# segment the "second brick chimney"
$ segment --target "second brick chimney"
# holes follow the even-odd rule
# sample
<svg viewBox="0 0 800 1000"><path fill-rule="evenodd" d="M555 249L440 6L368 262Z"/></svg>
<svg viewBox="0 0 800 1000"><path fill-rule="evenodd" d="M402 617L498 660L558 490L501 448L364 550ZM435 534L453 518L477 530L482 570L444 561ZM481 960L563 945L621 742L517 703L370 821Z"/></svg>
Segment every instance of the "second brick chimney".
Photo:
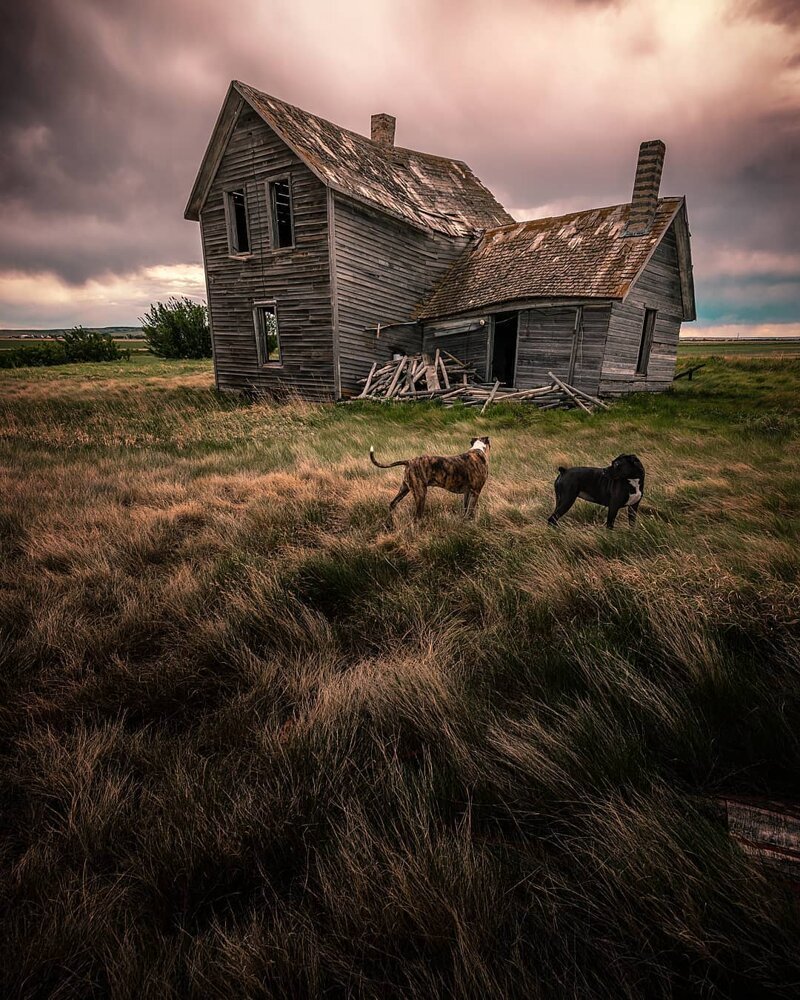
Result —
<svg viewBox="0 0 800 1000"><path fill-rule="evenodd" d="M383 113L379 114L375 114L371 116L371 140L381 146L390 148L394 146L396 120L393 116Z"/></svg>
<svg viewBox="0 0 800 1000"><path fill-rule="evenodd" d="M639 153L629 219L625 231L624 236L639 236L648 234L653 223L658 201L660 184L666 149L664 142L660 140L649 140L641 143Z"/></svg>

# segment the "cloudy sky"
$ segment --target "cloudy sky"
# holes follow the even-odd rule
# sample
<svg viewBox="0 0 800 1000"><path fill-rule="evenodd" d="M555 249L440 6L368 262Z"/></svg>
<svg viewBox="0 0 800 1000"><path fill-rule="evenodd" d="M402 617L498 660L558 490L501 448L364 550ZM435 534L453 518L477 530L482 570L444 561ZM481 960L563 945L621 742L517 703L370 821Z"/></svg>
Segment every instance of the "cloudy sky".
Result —
<svg viewBox="0 0 800 1000"><path fill-rule="evenodd" d="M0 50L0 328L135 324L152 300L176 293L204 297L198 226L181 217L200 159L229 82L234 77L357 131L368 133L371 112L396 114L398 144L464 159L518 220L628 201L639 141L659 137L668 145L662 193L687 195L693 243L700 327L738 331L800 331L800 0L463 0L27 0L0 0L4 11Z"/></svg>

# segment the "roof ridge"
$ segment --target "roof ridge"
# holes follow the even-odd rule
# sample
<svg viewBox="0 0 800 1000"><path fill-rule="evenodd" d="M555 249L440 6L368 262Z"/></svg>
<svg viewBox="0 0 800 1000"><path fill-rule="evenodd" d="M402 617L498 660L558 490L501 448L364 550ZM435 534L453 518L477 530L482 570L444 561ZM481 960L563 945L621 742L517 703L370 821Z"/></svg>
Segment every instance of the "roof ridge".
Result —
<svg viewBox="0 0 800 1000"><path fill-rule="evenodd" d="M401 146L383 147L370 138L259 89L243 81L233 79L203 160L185 213L187 218L197 219L242 105L248 105L316 177L331 190L425 231L439 232L451 237L462 237L512 220L510 215L464 161Z"/></svg>
<svg viewBox="0 0 800 1000"><path fill-rule="evenodd" d="M378 152L384 155L393 152L404 152L461 166L475 174L466 162L460 159L411 147L403 147L396 145L389 147L382 147L368 136L350 129L335 122L274 95L270 94L240 80L233 80L235 85L244 87L261 97L278 103L324 123L348 135L369 143Z"/></svg>
<svg viewBox="0 0 800 1000"><path fill-rule="evenodd" d="M630 208L630 202L624 202L618 204L589 208L559 215L539 217L534 219L522 220L484 230L484 236L497 232L506 231L514 228L532 224L550 222L567 219L595 212L605 212L623 208ZM665 196L658 199L658 204L674 201L678 202L682 200L684 196Z"/></svg>
<svg viewBox="0 0 800 1000"><path fill-rule="evenodd" d="M327 125L356 138L369 142L373 142L370 138L362 134L349 129L304 108L271 94L270 94L240 80L233 80L234 85L244 87L252 92L261 98L265 98L271 101L275 101L285 106L324 123Z"/></svg>

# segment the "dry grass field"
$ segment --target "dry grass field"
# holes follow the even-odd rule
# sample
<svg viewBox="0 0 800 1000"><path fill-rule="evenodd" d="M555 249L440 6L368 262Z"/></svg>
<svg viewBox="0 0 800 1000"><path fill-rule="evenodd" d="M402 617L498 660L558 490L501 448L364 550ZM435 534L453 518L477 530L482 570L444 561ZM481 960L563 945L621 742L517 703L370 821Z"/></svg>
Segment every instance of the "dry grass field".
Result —
<svg viewBox="0 0 800 1000"><path fill-rule="evenodd" d="M555 997L796 997L800 975L798 896L739 849L709 803L717 795L738 792L797 797L800 766L800 360L710 360L697 378L658 398L632 398L594 416L499 405L484 416L460 407L248 403L212 392L207 362L140 362L4 372L0 378L0 789L0 933L5 943L0 995L12 997ZM474 524L460 519L457 498L434 490L421 528L401 505L392 533L382 523L400 474L369 466L370 444L384 462L423 451L458 452L478 433L493 437L492 472ZM604 464L622 450L640 454L649 473L637 528L606 532L600 508L578 504L555 531L546 526L558 464Z"/></svg>

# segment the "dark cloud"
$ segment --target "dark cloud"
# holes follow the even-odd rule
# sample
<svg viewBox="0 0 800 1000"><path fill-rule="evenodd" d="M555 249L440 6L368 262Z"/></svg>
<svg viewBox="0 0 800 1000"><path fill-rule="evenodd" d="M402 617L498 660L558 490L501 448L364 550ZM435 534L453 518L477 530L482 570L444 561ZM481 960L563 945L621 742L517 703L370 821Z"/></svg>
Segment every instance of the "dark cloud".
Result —
<svg viewBox="0 0 800 1000"><path fill-rule="evenodd" d="M796 0L742 0L741 9L746 15L780 25L787 25L793 27L800 26L800 3Z"/></svg>
<svg viewBox="0 0 800 1000"><path fill-rule="evenodd" d="M783 0L733 1L717 25L697 6L611 0L582 0L556 5L526 0L408 0L349 0L338 5L300 0L136 0L40 0L8 7L0 47L0 271L52 272L73 285L108 274L123 275L156 265L200 261L198 227L182 220L183 208L229 80L237 77L353 129L366 132L371 112L385 110L398 116L398 142L465 160L509 208L542 214L628 200L639 141L660 136L668 145L663 191L688 196L700 307L706 290L716 312L737 308L735 295L725 296L725 275L703 276L723 248L728 255L754 252L776 262L799 254L795 165L800 154L800 99L791 97L791 63L798 46L784 41L800 23L800 5ZM741 16L749 17L748 34L767 31L771 44L751 53L742 34ZM762 316L784 317L791 304L761 295Z"/></svg>
<svg viewBox="0 0 800 1000"><path fill-rule="evenodd" d="M215 21L224 21L221 10L210 3L172 4L141 0L135 5L119 2L39 0L34 4L15 6L0 40L0 83L4 96L0 112L0 205L3 211L3 237L0 241L0 268L49 269L76 283L104 271L119 271L155 263L199 259L197 228L181 222L182 210L219 104L234 66L233 52L216 49ZM278 84L282 73L271 73Z"/></svg>

